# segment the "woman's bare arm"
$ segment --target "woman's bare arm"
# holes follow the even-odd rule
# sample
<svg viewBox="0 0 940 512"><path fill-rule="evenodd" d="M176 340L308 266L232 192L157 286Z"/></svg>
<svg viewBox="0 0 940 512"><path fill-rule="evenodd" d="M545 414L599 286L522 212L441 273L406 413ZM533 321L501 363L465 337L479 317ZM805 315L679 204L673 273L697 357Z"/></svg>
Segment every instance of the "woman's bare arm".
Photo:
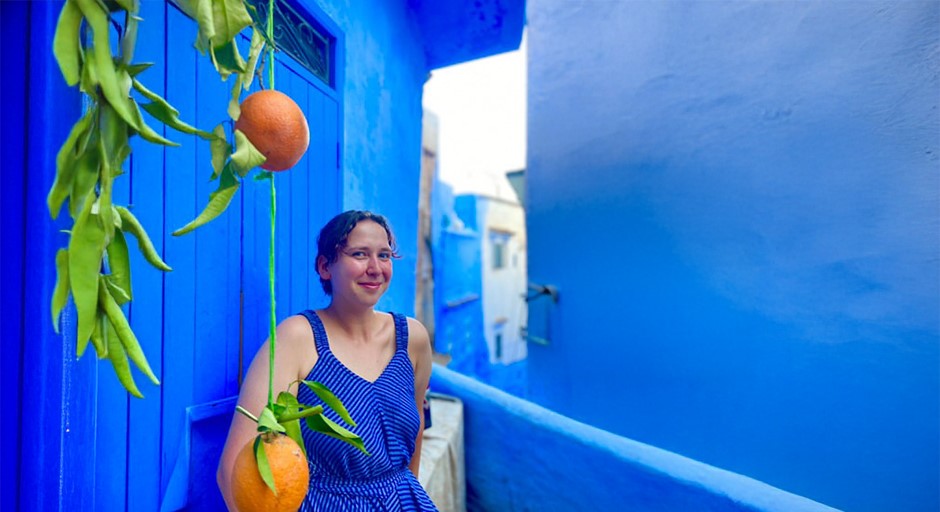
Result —
<svg viewBox="0 0 940 512"><path fill-rule="evenodd" d="M278 325L273 382L274 396L287 389L290 384L303 376L304 368L309 369L315 361L316 355L311 330L304 316L292 316ZM242 414L235 411L217 471L217 481L226 504L229 510L236 510L232 497L230 487L232 467L238 453L257 433L257 425ZM267 403L269 368L269 341L266 340L255 355L250 365L240 390L238 404L257 417ZM290 389L296 394L297 388Z"/></svg>
<svg viewBox="0 0 940 512"><path fill-rule="evenodd" d="M416 477L419 477L420 459L424 429L424 417L423 404L428 386L431 372L432 354L429 335L425 327L418 321L412 318L408 318L409 338L409 354L415 371L415 403L419 414L420 426L415 445L415 451L412 456L409 467Z"/></svg>

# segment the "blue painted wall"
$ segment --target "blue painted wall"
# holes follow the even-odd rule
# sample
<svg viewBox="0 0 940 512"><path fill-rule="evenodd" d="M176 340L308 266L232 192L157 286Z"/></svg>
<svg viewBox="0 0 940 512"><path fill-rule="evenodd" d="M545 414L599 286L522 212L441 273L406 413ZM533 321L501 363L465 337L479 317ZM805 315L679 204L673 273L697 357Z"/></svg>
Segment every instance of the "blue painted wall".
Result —
<svg viewBox="0 0 940 512"><path fill-rule="evenodd" d="M368 209L387 215L395 232L402 257L395 266L404 270L378 306L383 309L414 315L415 280L412 274L417 262L417 225L421 146L422 90L431 69L518 48L521 40L525 3L520 0L501 0L437 2L416 2L299 0L303 5L315 5L329 16L346 35L343 93L345 98L342 162L343 167L342 204L344 209Z"/></svg>
<svg viewBox="0 0 940 512"><path fill-rule="evenodd" d="M480 234L469 226L458 216L455 197L451 186L439 180L436 174L432 189L431 209L432 213L432 253L434 261L435 352L450 357L449 368L479 379L486 379L488 372L488 354L484 334L482 292L482 256L480 250Z"/></svg>
<svg viewBox="0 0 940 512"><path fill-rule="evenodd" d="M749 476L847 510L938 510L940 460L940 171L938 88L940 4L932 1L800 2L609 2L577 3L533 0L528 5L529 57L528 180L529 280L559 286L561 299L529 324L533 335L551 334L549 346L530 344L530 391L537 402L592 425Z"/></svg>
<svg viewBox="0 0 940 512"><path fill-rule="evenodd" d="M138 378L145 400L130 399L118 386L110 366L90 356L75 360L74 311L66 307L62 320L63 336L53 334L48 307L56 272L52 263L55 250L64 244L65 219L50 221L44 200L54 177L56 151L83 107L79 93L66 87L52 56L51 43L62 2L3 2L3 67L8 73L3 111L4 161L12 178L3 180L3 279L2 352L3 437L11 447L3 458L2 510L157 510L162 502L171 510L183 504L208 510L219 501L217 490L186 481L189 467L202 467L226 432L218 414L231 414L231 402L216 402L237 392L238 374L266 335L268 193L266 183L248 182L224 215L192 234L176 239L168 234L197 215L213 187L199 170L209 168L208 146L174 132L166 134L184 145L169 150L135 142L125 178L115 183L115 202L131 205L174 272L164 275L152 269L132 250L134 299L127 314L162 385L158 388ZM421 87L430 65L426 44L436 41L459 45L467 31L425 33L428 15L409 2L375 2L353 5L299 1L337 36L337 90L326 89L282 54L277 69L277 86L300 103L313 129L310 151L292 172L278 175L277 316L281 318L323 300L312 266L316 230L341 208L369 208L388 214L397 230L405 257L385 307L413 314ZM157 62L141 79L181 110L182 118L207 129L223 119L228 86L220 82L208 59L194 51L195 25L168 2L144 2L136 59ZM521 33L521 23L483 32L487 37L461 58L481 57ZM521 20L522 3L485 0L481 6L503 6ZM469 28L487 22L465 19Z"/></svg>
<svg viewBox="0 0 940 512"><path fill-rule="evenodd" d="M501 391L443 367L435 366L432 375L431 388L460 399L463 404L467 510L526 510L549 511L597 510L664 511L707 511L826 512L834 509L754 480L592 427Z"/></svg>
<svg viewBox="0 0 940 512"><path fill-rule="evenodd" d="M413 315L415 287L413 271L417 261L417 210L421 147L421 92L427 72L423 47L419 37L402 37L403 34L416 34L418 27L414 12L403 2L343 2L302 0L300 4L314 4L329 16L346 35L345 58L339 63L344 75L342 88L345 99L342 145L340 149L343 172L341 185L342 209L368 209L388 216L395 233L402 258L396 261L396 268L402 270L393 277L394 283L380 304L380 308Z"/></svg>

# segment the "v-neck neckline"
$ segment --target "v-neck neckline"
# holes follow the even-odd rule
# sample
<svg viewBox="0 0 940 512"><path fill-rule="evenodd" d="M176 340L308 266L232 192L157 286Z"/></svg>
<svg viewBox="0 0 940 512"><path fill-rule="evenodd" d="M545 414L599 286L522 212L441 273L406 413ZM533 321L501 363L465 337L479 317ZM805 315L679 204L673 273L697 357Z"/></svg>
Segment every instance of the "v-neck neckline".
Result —
<svg viewBox="0 0 940 512"><path fill-rule="evenodd" d="M393 314L387 313L392 319L394 332L393 342L394 346L393 354L375 380L370 380L357 373L346 365L344 362L337 357L332 349L326 327L321 318L317 309L313 311L324 337L323 344L327 349L327 351L332 359L336 361L339 366L351 375L368 384L373 386L385 376L398 354L399 344L399 327ZM324 355L318 354L320 358Z"/></svg>

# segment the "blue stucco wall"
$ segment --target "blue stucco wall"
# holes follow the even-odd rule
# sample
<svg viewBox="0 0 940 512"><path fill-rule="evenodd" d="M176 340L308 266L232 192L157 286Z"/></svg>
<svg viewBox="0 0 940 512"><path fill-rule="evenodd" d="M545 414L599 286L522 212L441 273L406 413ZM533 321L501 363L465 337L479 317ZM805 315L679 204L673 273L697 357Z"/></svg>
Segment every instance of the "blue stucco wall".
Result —
<svg viewBox="0 0 940 512"><path fill-rule="evenodd" d="M558 285L561 301L547 310L548 320L529 323L534 336L550 331L550 345L529 345L530 394L537 402L592 425L755 478L839 508L862 511L886 510L937 511L940 416L940 200L938 87L940 6L937 2L594 2L590 4L534 0L528 2L529 68L528 228L530 281Z"/></svg>
<svg viewBox="0 0 940 512"><path fill-rule="evenodd" d="M834 510L824 505L777 489L760 482L595 428L503 392L443 367L434 366L431 384L433 390L461 399L464 407L464 443L468 510L506 510L569 511L573 510L688 511L714 511L821 512Z"/></svg>
<svg viewBox="0 0 940 512"><path fill-rule="evenodd" d="M412 274L417 262L417 225L421 146L422 90L431 69L518 48L522 35L524 2L520 0L489 0L438 2L299 0L301 5L312 5L326 13L345 35L345 48L340 65L344 73L340 85L345 99L341 159L343 169L342 204L344 209L370 209L388 217L395 231L402 258L396 262L396 267L406 269L379 304L379 308L414 315L415 281Z"/></svg>
<svg viewBox="0 0 940 512"><path fill-rule="evenodd" d="M379 305L380 309L391 310L414 316L415 282L412 271L417 261L417 212L421 146L421 91L428 71L421 37L401 37L418 33L416 14L405 2L358 2L301 0L301 4L313 5L327 15L345 35L345 46L339 67L343 75L339 83L344 99L342 144L340 154L342 170L342 209L368 209L388 216L395 233L402 258L396 261L396 268L401 269L393 279L394 283Z"/></svg>

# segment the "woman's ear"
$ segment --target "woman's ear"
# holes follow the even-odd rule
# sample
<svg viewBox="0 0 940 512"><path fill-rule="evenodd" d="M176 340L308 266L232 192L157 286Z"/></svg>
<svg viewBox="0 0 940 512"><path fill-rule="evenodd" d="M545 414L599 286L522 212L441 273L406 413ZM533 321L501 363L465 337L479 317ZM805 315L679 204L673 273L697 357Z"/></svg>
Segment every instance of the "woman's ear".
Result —
<svg viewBox="0 0 940 512"><path fill-rule="evenodd" d="M320 254L317 259L316 264L316 268L317 272L321 279L325 280L329 280L331 278L326 257Z"/></svg>

